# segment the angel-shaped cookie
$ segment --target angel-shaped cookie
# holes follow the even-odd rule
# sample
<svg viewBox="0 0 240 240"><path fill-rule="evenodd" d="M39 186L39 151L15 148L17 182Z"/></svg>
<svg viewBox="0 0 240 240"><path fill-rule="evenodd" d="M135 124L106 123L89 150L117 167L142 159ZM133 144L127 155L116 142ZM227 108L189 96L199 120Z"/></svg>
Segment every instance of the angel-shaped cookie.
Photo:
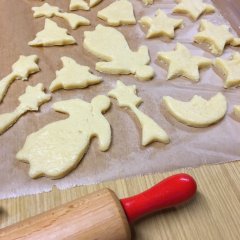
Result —
<svg viewBox="0 0 240 240"><path fill-rule="evenodd" d="M53 104L53 109L56 111L69 114L69 118L51 123L36 132L29 135L22 149L17 154L17 159L29 163L30 167L29 173L30 177L35 178L42 176L47 176L54 179L64 177L77 166L87 151L91 138L95 136L99 138L99 147L101 151L107 151L111 142L111 130L110 125L103 115L103 113L109 109L111 103L109 98L103 95L98 95L92 99L91 104L80 99L74 99L57 102Z"/></svg>

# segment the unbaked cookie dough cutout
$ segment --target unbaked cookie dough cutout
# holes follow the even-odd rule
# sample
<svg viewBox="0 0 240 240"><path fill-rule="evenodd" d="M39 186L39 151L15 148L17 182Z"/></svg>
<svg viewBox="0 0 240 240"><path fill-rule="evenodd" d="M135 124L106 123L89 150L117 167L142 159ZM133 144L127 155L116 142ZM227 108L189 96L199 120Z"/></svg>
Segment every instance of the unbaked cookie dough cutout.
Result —
<svg viewBox="0 0 240 240"><path fill-rule="evenodd" d="M127 42L123 34L114 28L110 27L106 27L99 24L94 31L84 31L84 40L83 45L85 49L97 57L105 61L106 62L96 62L96 70L100 72L111 74L134 74L138 80L149 80L154 77L154 72L152 67L147 65L150 63L150 58L147 46L141 46L137 52L132 51L129 47Z"/></svg>
<svg viewBox="0 0 240 240"><path fill-rule="evenodd" d="M36 47L43 46L47 47L51 46L62 45L68 45L75 44L76 42L74 38L70 35L67 33L67 29L59 27L55 22L49 19L45 19L45 24L44 29L36 34L36 38L28 43L28 45Z"/></svg>
<svg viewBox="0 0 240 240"><path fill-rule="evenodd" d="M152 5L154 2L154 0L142 0L142 2L146 5Z"/></svg>
<svg viewBox="0 0 240 240"><path fill-rule="evenodd" d="M216 58L215 63L216 64L214 64L218 71L222 73L225 77L224 87L227 88L231 87L238 86L240 85L240 53L236 52L234 52L234 53L231 60L225 60L221 58Z"/></svg>
<svg viewBox="0 0 240 240"><path fill-rule="evenodd" d="M211 59L199 56L193 56L189 50L183 45L181 43L177 43L176 48L174 51L166 52L158 52L158 59L168 64L169 65L168 69L167 80L172 79L176 77L182 76L187 78L195 82L199 81L200 77L199 72L199 68L208 67L212 65L212 63Z"/></svg>
<svg viewBox="0 0 240 240"><path fill-rule="evenodd" d="M108 25L114 26L127 25L136 24L136 20L134 14L133 7L132 3L128 0L117 0L98 12L97 15L100 19L102 19L107 22Z"/></svg>
<svg viewBox="0 0 240 240"><path fill-rule="evenodd" d="M156 12L154 17L152 18L148 16L145 16L140 19L139 22L143 27L147 27L149 28L147 34L146 33L146 38L151 38L165 36L170 38L174 38L175 36L175 29L180 27L183 26L183 20L181 19L177 19L168 17L162 10L158 9Z"/></svg>
<svg viewBox="0 0 240 240"><path fill-rule="evenodd" d="M51 82L50 88L49 88L51 92L53 92L60 89L70 89L85 88L91 85L99 83L102 81L102 78L94 75L90 72L90 68L87 66L83 66L77 63L76 62L76 61L71 58L67 57L62 57L61 60L63 64L63 68L60 70L56 72L56 79Z"/></svg>
<svg viewBox="0 0 240 240"><path fill-rule="evenodd" d="M16 79L23 80L28 80L29 75L33 74L40 71L38 64L37 65L38 60L38 56L34 55L26 56L21 55L17 61L12 66L12 72L1 80L0 81L0 101L1 103L9 87Z"/></svg>
<svg viewBox="0 0 240 240"><path fill-rule="evenodd" d="M196 21L200 16L201 15L207 13L214 13L215 11L215 10L214 6L205 3L201 0L175 0L178 4L174 7L173 12L176 13L185 14L189 16L192 20Z"/></svg>
<svg viewBox="0 0 240 240"><path fill-rule="evenodd" d="M145 146L153 142L157 141L166 144L170 142L170 140L166 132L152 119L137 108L142 102L141 98L137 96L136 91L136 86L134 85L130 86L124 85L121 81L117 81L117 85L115 89L111 90L108 94L109 96L114 98L117 99L118 103L120 107L126 107L130 109L136 116L140 123L142 128L142 145Z"/></svg>
<svg viewBox="0 0 240 240"><path fill-rule="evenodd" d="M239 120L240 118L240 105L235 105L234 108L234 114Z"/></svg>
<svg viewBox="0 0 240 240"><path fill-rule="evenodd" d="M87 19L83 17L76 14L70 13L62 12L58 7L49 5L48 3L44 3L42 6L38 7L33 7L32 9L34 13L33 16L36 18L41 17L45 16L44 17L50 18L54 16L56 16L65 19L68 23L72 29L76 29L77 27L82 26L90 25L90 21Z"/></svg>
<svg viewBox="0 0 240 240"><path fill-rule="evenodd" d="M203 43L207 43L211 52L216 55L220 55L223 53L225 45L230 44L228 45L236 46L240 46L240 38L235 38L232 33L229 32L229 27L226 25L216 25L206 20L201 20L199 32L194 37L194 41L199 44Z"/></svg>
<svg viewBox="0 0 240 240"><path fill-rule="evenodd" d="M88 1L84 0L71 0L70 3L69 9L72 11L77 10L91 10L89 9L97 5L104 0L92 0Z"/></svg>
<svg viewBox="0 0 240 240"><path fill-rule="evenodd" d="M0 134L2 134L6 131L17 122L18 119L24 114L29 111L38 111L40 106L51 99L51 95L49 94L45 94L43 85L40 83L35 86L36 87L28 86L26 89L25 93L19 97L19 101L20 103L16 109L12 112L8 113L0 114Z"/></svg>
<svg viewBox="0 0 240 240"><path fill-rule="evenodd" d="M196 94L190 101L186 102L175 99L169 96L163 96L163 103L169 113L174 117L180 122L186 125L193 127L206 127L220 121L225 115L227 110L227 102L225 97L222 93L218 93L210 99L206 100Z"/></svg>
<svg viewBox="0 0 240 240"><path fill-rule="evenodd" d="M49 177L53 179L61 178L65 176L74 169L76 168L88 149L90 142L93 137L97 137L99 141L99 148L101 151L105 151L109 149L111 141L111 128L103 113L109 109L111 103L109 98L102 95L98 95L92 99L91 104L80 99L74 99L57 102L53 104L53 109L56 111L68 114L70 116L66 119L54 122L47 125L41 129L29 135L22 149L17 153L16 158L21 161L29 163L30 167L29 173L30 177L35 178L43 176Z"/></svg>

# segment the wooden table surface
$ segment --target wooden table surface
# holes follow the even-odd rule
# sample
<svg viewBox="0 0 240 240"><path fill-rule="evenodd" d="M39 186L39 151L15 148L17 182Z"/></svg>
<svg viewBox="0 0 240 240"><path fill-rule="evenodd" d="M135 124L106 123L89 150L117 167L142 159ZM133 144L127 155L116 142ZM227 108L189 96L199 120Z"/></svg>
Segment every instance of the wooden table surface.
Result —
<svg viewBox="0 0 240 240"><path fill-rule="evenodd" d="M163 239L186 240L190 239L199 240L236 240L240 239L240 162L235 162L226 164L204 166L194 169L185 169L181 171L191 174L196 180L198 184L198 192L195 198L188 203L176 209L165 210L142 220L135 224L133 234L135 240L165 240ZM3 227L37 214L74 199L101 188L107 187L115 191L120 198L135 194L148 188L162 179L174 173L182 172L179 170L174 172L168 173L140 176L123 180L102 183L97 185L78 187L61 191L55 189L51 192L30 196L7 200L0 200L0 220L1 227Z"/></svg>

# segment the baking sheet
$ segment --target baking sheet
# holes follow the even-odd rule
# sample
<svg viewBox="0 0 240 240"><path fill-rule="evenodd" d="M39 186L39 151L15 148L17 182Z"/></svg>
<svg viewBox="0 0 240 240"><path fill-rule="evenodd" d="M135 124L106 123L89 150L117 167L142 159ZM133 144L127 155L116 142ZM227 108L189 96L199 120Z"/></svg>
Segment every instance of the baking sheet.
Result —
<svg viewBox="0 0 240 240"><path fill-rule="evenodd" d="M85 11L77 11L76 13L90 19L92 25L75 30L71 30L65 21L59 18L52 18L62 27L66 27L79 44L74 46L34 48L27 45L43 27L45 18L33 19L31 7L41 5L42 1L18 0L0 0L0 79L10 73L11 65L22 55L37 54L40 59L39 64L42 71L33 75L25 82L19 80L12 84L3 102L0 106L0 113L11 111L18 105L17 98L24 92L27 85L35 85L41 81L47 88L55 77L55 71L63 67L60 58L64 56L71 57L81 64L90 66L94 73L103 77L104 82L86 89L66 91L62 90L58 91L52 95L52 101L42 106L40 112L26 114L10 129L0 137L0 198L6 198L42 192L51 190L54 184L61 189L79 185L97 183L103 181L143 174L166 171L184 167L196 167L203 164L219 163L238 160L240 155L240 123L232 115L233 105L240 103L239 89L223 89L223 80L216 74L212 68L201 70L201 81L197 84L183 78L166 81L166 67L159 64L156 60L157 51L171 51L177 42L184 43L193 53L214 59L213 55L192 43L193 35L197 32L199 21L194 23L186 17L178 15L173 16L184 19L185 27L176 31L176 39L169 41L158 38L145 40L145 33L139 25L117 27L127 39L131 49L135 50L143 44L148 46L156 76L152 81L141 82L132 76L117 76L98 73L93 69L97 59L82 48L83 31L93 30L98 23L106 24L95 16L97 11L108 5L111 1L105 0L89 12ZM138 122L130 111L120 108L114 99L111 109L105 115L112 127L112 145L108 152L99 152L97 139L93 139L87 153L78 167L63 179L53 180L44 177L34 180L28 176L29 165L15 160L15 154L20 150L29 134L36 131L51 122L66 118L66 115L54 112L50 107L54 102L65 99L80 98L89 101L98 94L105 94L114 87L118 78L126 84L133 84L137 85L139 96L143 98L144 102L139 108L151 117L164 128L171 138L171 143L167 145L159 143L154 143L147 147L140 147L141 131ZM161 103L162 96L167 95L188 101L195 93L208 99L219 91L223 92L229 103L227 116L219 123L208 128L198 129L188 127L178 122L165 111ZM154 5L145 7L140 0L133 0L135 14L137 19L145 15L153 15L158 8L163 9L166 13L170 13L175 4L173 0L155 0ZM218 24L227 23L217 10L216 14L204 15L199 19L206 19ZM44 2L61 7L65 12L68 8L69 0L50 0ZM227 58L235 51L239 51L239 48L227 47L222 57Z"/></svg>

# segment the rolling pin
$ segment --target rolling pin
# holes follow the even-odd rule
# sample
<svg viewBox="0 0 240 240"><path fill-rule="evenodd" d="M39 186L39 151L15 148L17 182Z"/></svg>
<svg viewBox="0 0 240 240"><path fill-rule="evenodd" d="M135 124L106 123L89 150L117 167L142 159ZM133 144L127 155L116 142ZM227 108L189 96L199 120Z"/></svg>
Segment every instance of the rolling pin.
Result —
<svg viewBox="0 0 240 240"><path fill-rule="evenodd" d="M189 175L181 173L181 174L174 175L165 179L146 191L135 196L119 200L113 191L106 189L101 190L48 211L30 218L18 223L0 230L0 240L6 240L66 240L131 240L131 234L130 226L133 222L146 215L162 209L173 207L182 203L193 197L197 189L196 181Z"/></svg>

